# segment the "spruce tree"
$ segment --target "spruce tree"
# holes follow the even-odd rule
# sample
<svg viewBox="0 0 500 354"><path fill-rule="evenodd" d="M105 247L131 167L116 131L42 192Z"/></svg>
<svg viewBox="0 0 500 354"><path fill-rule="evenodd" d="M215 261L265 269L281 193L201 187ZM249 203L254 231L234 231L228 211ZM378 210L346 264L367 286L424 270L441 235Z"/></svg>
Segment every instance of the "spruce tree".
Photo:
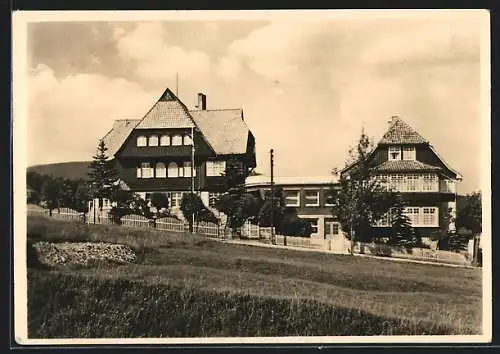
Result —
<svg viewBox="0 0 500 354"><path fill-rule="evenodd" d="M400 246L410 250L414 246L415 240L414 230L411 225L411 221L404 211L404 204L400 196L397 196L396 201L394 205L391 209L391 234L389 240L389 244L396 246Z"/></svg>
<svg viewBox="0 0 500 354"><path fill-rule="evenodd" d="M118 173L115 168L113 162L107 157L107 148L103 140L101 140L98 145L96 154L93 157L93 161L90 163L88 177L89 194L91 198L98 198L101 202L104 198L112 200L116 191L119 187L117 182L118 180Z"/></svg>

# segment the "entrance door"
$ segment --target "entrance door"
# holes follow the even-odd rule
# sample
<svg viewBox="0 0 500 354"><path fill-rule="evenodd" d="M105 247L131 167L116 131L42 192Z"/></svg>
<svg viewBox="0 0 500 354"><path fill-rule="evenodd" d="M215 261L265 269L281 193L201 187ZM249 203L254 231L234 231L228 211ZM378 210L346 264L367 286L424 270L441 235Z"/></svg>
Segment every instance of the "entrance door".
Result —
<svg viewBox="0 0 500 354"><path fill-rule="evenodd" d="M324 236L325 239L332 239L339 234L340 230L340 228L339 223L335 221L332 219L325 219Z"/></svg>

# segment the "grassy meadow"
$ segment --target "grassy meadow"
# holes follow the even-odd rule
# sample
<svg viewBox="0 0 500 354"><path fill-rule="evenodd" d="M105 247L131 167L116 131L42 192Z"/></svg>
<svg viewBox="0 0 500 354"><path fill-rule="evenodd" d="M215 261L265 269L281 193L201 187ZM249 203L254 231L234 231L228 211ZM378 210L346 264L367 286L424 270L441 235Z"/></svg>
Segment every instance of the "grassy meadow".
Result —
<svg viewBox="0 0 500 354"><path fill-rule="evenodd" d="M139 230L110 225L87 225L29 216L28 221L28 244L41 240L54 241L102 241L124 244L133 248L138 256L137 264L111 265L83 268L62 267L47 269L40 265L28 246L28 334L30 338L107 337L165 337L244 336L460 334L481 334L481 270L398 262L360 257L257 247L225 243L197 236L147 230Z"/></svg>

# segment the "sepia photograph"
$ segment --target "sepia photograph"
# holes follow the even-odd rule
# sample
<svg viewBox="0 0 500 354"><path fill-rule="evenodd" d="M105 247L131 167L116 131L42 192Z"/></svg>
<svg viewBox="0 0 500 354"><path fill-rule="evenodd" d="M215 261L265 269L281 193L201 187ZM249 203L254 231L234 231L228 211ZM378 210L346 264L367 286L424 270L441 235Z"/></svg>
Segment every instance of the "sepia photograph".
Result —
<svg viewBox="0 0 500 354"><path fill-rule="evenodd" d="M393 10L193 11L109 11L13 12L13 22L14 318L14 339L21 345L107 344L386 343L485 343L492 340L490 97L490 16L487 10Z"/></svg>

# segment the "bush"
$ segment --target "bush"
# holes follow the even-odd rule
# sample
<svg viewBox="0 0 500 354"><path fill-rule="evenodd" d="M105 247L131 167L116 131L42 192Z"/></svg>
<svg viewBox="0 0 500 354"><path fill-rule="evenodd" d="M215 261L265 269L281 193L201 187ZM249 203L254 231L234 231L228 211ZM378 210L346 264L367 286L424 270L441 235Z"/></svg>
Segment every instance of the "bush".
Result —
<svg viewBox="0 0 500 354"><path fill-rule="evenodd" d="M312 231L312 227L310 223L306 220L300 218L294 215L289 216L285 216L282 221L277 231L281 233L286 236L310 237Z"/></svg>

